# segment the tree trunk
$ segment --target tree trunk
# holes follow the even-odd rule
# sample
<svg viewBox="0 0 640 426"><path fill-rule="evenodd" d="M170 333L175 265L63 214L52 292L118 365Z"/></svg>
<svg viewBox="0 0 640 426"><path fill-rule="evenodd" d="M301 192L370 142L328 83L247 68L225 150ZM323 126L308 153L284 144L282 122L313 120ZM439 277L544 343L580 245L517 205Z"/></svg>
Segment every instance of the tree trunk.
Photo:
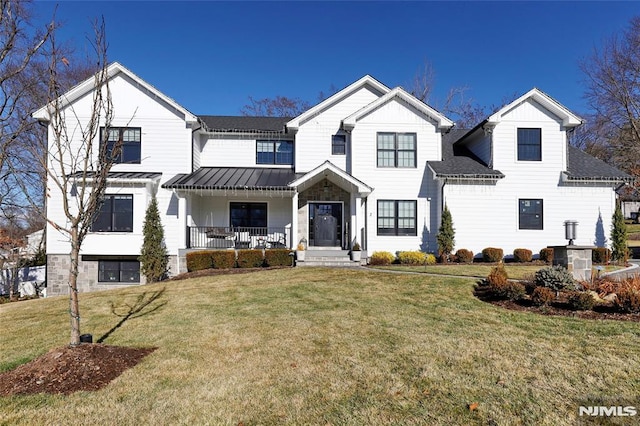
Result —
<svg viewBox="0 0 640 426"><path fill-rule="evenodd" d="M71 347L80 345L80 322L79 305L77 283L80 245L78 241L78 230L75 225L71 230L71 248L69 274L69 293L71 332L71 341L70 343Z"/></svg>

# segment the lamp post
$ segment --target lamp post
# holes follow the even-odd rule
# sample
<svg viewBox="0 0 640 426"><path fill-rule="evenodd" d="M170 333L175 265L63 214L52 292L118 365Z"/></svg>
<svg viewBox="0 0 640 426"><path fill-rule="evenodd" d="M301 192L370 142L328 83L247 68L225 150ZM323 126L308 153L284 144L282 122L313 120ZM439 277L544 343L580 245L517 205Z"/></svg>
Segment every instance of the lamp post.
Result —
<svg viewBox="0 0 640 426"><path fill-rule="evenodd" d="M577 237L577 228L578 222L575 220L567 220L564 222L565 230L565 239L568 239L569 241L568 245L573 245L574 241Z"/></svg>

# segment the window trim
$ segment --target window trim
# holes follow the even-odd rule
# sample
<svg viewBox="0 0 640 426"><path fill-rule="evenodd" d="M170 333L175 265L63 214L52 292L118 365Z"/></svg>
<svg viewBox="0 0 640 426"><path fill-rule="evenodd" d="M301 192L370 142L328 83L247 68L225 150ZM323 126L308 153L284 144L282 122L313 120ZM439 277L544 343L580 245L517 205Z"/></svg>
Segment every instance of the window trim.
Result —
<svg viewBox="0 0 640 426"><path fill-rule="evenodd" d="M417 133L413 132L376 132L376 166L379 168L417 168ZM410 150L398 148L398 135L413 135L414 149ZM394 149L383 149L379 148L379 135L394 135ZM399 152L413 152L413 165L409 166L403 166L399 165L398 156ZM394 165L380 165L379 153L382 152L393 152L394 161Z"/></svg>
<svg viewBox="0 0 640 426"><path fill-rule="evenodd" d="M398 200L380 199L377 200L376 221L376 230L378 236L417 236L417 200ZM399 203L413 203L413 217L399 216ZM393 216L387 216L381 217L380 214L381 209L379 204L382 202L388 203L393 202ZM393 218L393 228L380 228L379 221L382 218ZM412 218L414 222L414 228L399 228L399 221L402 219L410 219ZM400 232L400 229L405 230L411 230L408 232L404 231ZM381 232L381 229L386 231ZM393 232L389 232L390 229Z"/></svg>
<svg viewBox="0 0 640 426"><path fill-rule="evenodd" d="M141 282L140 277L140 262L136 260L126 259L98 259L98 283L105 283L114 284L133 283L138 284ZM118 280L111 280L105 279L105 274L104 276L105 269L104 267L107 262L111 264L117 263L118 269L117 267ZM137 280L123 280L123 273L126 271L136 271L136 269L127 269L122 267L124 263L131 264L137 264ZM116 271L116 269L107 269L107 271Z"/></svg>
<svg viewBox="0 0 640 426"><path fill-rule="evenodd" d="M347 138L347 134L333 134L332 137L331 155L346 155ZM336 152L336 148L341 148L343 152ZM341 140L340 142L336 143L336 138L340 138Z"/></svg>
<svg viewBox="0 0 640 426"><path fill-rule="evenodd" d="M541 198L518 198L518 230L544 230L544 200ZM525 220L523 221L523 215L529 217L537 215L539 213L524 213L522 204L527 201L532 202L540 202L539 225L529 226L526 223L529 221ZM538 221L538 218L533 218L537 221ZM523 225L524 221L525 225Z"/></svg>
<svg viewBox="0 0 640 426"><path fill-rule="evenodd" d="M295 146L294 141L290 140L280 139L258 139L255 146L256 148L256 158L255 156L256 165L278 165L293 166L295 159ZM277 160L276 143L287 143L291 145L291 162L278 162ZM272 149L271 152L273 156L273 162L263 162L259 161L259 152L269 152L267 151L259 151L258 147L260 143L265 144L270 144Z"/></svg>
<svg viewBox="0 0 640 426"><path fill-rule="evenodd" d="M108 127L109 130L117 130L119 133L119 141L122 141L123 150L126 145L133 146L137 146L137 159L133 161L123 161L123 153L125 152L122 151L118 157L112 157L113 164L141 164L142 154L142 134L141 127L122 127L114 126L112 127ZM123 140L123 134L125 130L129 130L138 131L139 136L139 140L124 142ZM105 128L103 125L100 129L100 149L102 149L102 144L107 142L107 148L110 154L113 149L113 145L109 150L108 145L118 142L105 140L105 136L104 134Z"/></svg>
<svg viewBox="0 0 640 426"><path fill-rule="evenodd" d="M132 233L134 226L134 194L104 194L101 202L100 207L93 218L93 222L91 226L91 232L125 233ZM130 198L131 202L131 229L123 229L125 230L118 229L114 229L115 216L118 212L114 210L115 205L114 201L115 197L125 197ZM94 229L95 224L107 199L109 199L111 208L109 213L110 217L110 224L109 229Z"/></svg>
<svg viewBox="0 0 640 426"><path fill-rule="evenodd" d="M516 130L516 151L517 161L528 162L538 162L542 161L542 128L537 127L537 128L518 127ZM521 141L520 135L521 131L533 131L535 130L538 134L538 140L536 144ZM521 155L520 149L522 145L522 147L529 146L535 146L538 148L537 157L535 158L521 158L525 155Z"/></svg>

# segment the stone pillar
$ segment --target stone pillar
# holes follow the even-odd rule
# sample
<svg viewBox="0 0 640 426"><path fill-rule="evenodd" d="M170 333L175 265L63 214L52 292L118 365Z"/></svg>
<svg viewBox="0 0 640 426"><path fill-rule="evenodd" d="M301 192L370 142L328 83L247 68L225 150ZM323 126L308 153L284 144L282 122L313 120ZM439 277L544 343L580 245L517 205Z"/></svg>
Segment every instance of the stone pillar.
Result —
<svg viewBox="0 0 640 426"><path fill-rule="evenodd" d="M570 272L576 280L587 281L591 281L592 267L592 251L594 247L588 246L582 246L568 245L566 246L550 246L554 251L553 265L560 265L564 267Z"/></svg>

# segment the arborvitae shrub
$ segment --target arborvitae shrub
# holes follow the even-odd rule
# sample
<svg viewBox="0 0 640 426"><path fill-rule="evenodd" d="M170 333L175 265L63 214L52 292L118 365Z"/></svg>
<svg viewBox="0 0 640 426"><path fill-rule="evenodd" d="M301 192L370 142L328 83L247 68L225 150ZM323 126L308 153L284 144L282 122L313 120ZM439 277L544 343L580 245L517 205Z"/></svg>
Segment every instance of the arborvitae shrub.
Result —
<svg viewBox="0 0 640 426"><path fill-rule="evenodd" d="M535 277L537 285L549 288L556 291L565 290L579 290L579 284L574 279L572 275L567 269L560 265L557 265L552 267L546 267L541 269L536 272Z"/></svg>
<svg viewBox="0 0 640 426"><path fill-rule="evenodd" d="M140 267L140 271L146 278L148 283L156 282L165 279L168 273L168 254L164 239L164 230L159 212L156 198L154 196L146 210L145 219L143 225L143 243L139 257Z"/></svg>
<svg viewBox="0 0 640 426"><path fill-rule="evenodd" d="M238 250L237 255L237 264L239 268L255 268L262 267L264 263L264 258L262 250L250 249L245 250Z"/></svg>
<svg viewBox="0 0 640 426"><path fill-rule="evenodd" d="M587 292L581 291L574 291L569 295L568 302L571 309L576 310L592 310L595 304L595 300L591 294Z"/></svg>
<svg viewBox="0 0 640 426"><path fill-rule="evenodd" d="M292 256L289 256L290 250L284 249L267 249L264 254L265 258L264 258L266 266L291 266L292 262Z"/></svg>
<svg viewBox="0 0 640 426"><path fill-rule="evenodd" d="M406 251L400 252L398 254L399 263L407 265L422 265L426 263L426 254L422 252L418 251Z"/></svg>
<svg viewBox="0 0 640 426"><path fill-rule="evenodd" d="M389 265L395 260L395 256L391 253L386 251L374 251L369 259L369 263L372 265Z"/></svg>
<svg viewBox="0 0 640 426"><path fill-rule="evenodd" d="M211 256L211 251L197 251L193 252L190 252L186 254L187 269L189 272L202 270L209 269L213 267Z"/></svg>
<svg viewBox="0 0 640 426"><path fill-rule="evenodd" d="M545 287L536 287L533 291L531 295L531 299L532 303L538 306L542 306L550 304L555 298L555 292Z"/></svg>
<svg viewBox="0 0 640 426"><path fill-rule="evenodd" d="M500 264L492 269L487 277L487 281L489 285L501 285L508 282L508 276L506 270L504 269L504 265Z"/></svg>
<svg viewBox="0 0 640 426"><path fill-rule="evenodd" d="M596 247L596 248L592 250L592 262L598 264L604 264L609 262L611 258L611 250L605 247Z"/></svg>
<svg viewBox="0 0 640 426"><path fill-rule="evenodd" d="M617 293L617 296L615 300L615 305L620 312L631 313L640 313L640 292L633 289L623 289Z"/></svg>
<svg viewBox="0 0 640 426"><path fill-rule="evenodd" d="M473 263L474 255L472 251L465 249L460 249L456 251L456 256L459 263Z"/></svg>
<svg viewBox="0 0 640 426"><path fill-rule="evenodd" d="M540 252L539 257L541 261L548 263L552 263L554 255L554 249L552 248L548 248L548 247L540 250Z"/></svg>
<svg viewBox="0 0 640 426"><path fill-rule="evenodd" d="M235 250L218 250L214 251L209 251L213 265L212 267L216 269L227 269L235 267Z"/></svg>
<svg viewBox="0 0 640 426"><path fill-rule="evenodd" d="M515 262L522 263L531 262L532 258L532 251L528 249L520 248L516 248L518 249L514 249L513 255L514 259Z"/></svg>
<svg viewBox="0 0 640 426"><path fill-rule="evenodd" d="M504 256L504 251L500 248L486 247L488 248L483 249L482 252L483 261L486 262L493 263L501 261Z"/></svg>

